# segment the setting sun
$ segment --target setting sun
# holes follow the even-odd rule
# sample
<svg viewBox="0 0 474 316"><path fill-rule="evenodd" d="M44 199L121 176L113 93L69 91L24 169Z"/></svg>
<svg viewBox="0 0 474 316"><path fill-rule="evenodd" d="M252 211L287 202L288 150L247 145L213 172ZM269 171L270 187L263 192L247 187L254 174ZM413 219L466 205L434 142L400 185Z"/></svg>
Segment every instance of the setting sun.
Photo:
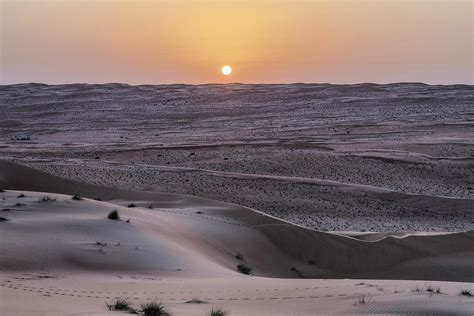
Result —
<svg viewBox="0 0 474 316"><path fill-rule="evenodd" d="M226 65L222 67L221 70L222 74L227 76L231 74L232 72L232 68L228 65Z"/></svg>

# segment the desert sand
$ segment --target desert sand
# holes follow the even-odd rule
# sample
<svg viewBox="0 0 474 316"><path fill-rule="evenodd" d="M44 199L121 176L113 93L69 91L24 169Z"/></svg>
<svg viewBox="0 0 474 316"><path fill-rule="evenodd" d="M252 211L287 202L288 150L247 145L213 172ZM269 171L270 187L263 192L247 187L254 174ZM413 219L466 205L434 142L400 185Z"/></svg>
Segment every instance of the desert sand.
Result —
<svg viewBox="0 0 474 316"><path fill-rule="evenodd" d="M0 195L0 309L4 315L114 315L119 312L106 310L105 302L127 297L135 308L144 301L162 301L173 315L205 315L212 307L220 306L233 315L417 314L430 315L473 315L474 299L459 292L474 289L474 194L472 106L474 90L471 86L430 86L422 84L362 85L206 85L130 86L117 84L48 86L39 84L3 86L0 91L1 126ZM250 276L237 272L239 263L251 268ZM120 215L120 221L106 218L115 209ZM196 298L203 303L189 303Z"/></svg>

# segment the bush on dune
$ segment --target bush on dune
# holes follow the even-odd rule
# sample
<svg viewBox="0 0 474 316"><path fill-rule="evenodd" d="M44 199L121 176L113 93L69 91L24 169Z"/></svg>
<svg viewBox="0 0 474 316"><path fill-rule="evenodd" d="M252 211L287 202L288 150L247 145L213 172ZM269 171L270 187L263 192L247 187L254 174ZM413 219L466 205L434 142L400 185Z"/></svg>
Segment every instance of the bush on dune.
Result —
<svg viewBox="0 0 474 316"><path fill-rule="evenodd" d="M127 299L122 299L120 298L111 303L106 303L107 308L110 310L122 310L133 311L133 309L131 308L129 303Z"/></svg>
<svg viewBox="0 0 474 316"><path fill-rule="evenodd" d="M120 218L119 214L117 210L114 210L109 213L107 218L113 220L119 220Z"/></svg>
<svg viewBox="0 0 474 316"><path fill-rule="evenodd" d="M227 315L227 312L225 311L221 308L212 308L208 315L211 316L223 316Z"/></svg>
<svg viewBox="0 0 474 316"><path fill-rule="evenodd" d="M244 264L239 264L237 267L237 269L240 273L248 275L250 275L250 274L252 270L252 268Z"/></svg>
<svg viewBox="0 0 474 316"><path fill-rule="evenodd" d="M462 296L473 297L474 295L472 292L472 290L464 289L465 290L461 290L460 295Z"/></svg>
<svg viewBox="0 0 474 316"><path fill-rule="evenodd" d="M74 197L73 195L71 199L74 200L78 201L83 199L81 198L83 197L77 196L79 195L74 195Z"/></svg>
<svg viewBox="0 0 474 316"><path fill-rule="evenodd" d="M56 200L56 198L53 198L49 196L44 196L38 201L41 202L55 202Z"/></svg>
<svg viewBox="0 0 474 316"><path fill-rule="evenodd" d="M144 316L170 316L172 315L168 312L163 304L158 302L149 302L141 304L141 312L142 312Z"/></svg>

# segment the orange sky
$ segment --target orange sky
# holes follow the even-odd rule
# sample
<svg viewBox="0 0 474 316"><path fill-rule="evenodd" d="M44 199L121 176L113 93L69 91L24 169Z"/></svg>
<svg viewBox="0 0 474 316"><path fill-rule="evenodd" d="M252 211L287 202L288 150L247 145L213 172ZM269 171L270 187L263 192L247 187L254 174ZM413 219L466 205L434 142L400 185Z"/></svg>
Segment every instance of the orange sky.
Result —
<svg viewBox="0 0 474 316"><path fill-rule="evenodd" d="M232 82L331 82L336 83L418 81L430 83L474 83L473 70L473 1L405 1L393 0L363 1L357 0L333 1L231 0L211 1L189 0L143 1L81 1L77 0L45 1L1 0L1 83L35 82L58 83L85 82L93 83L112 82L124 82L133 84ZM234 71L228 78L220 74L220 66L230 64Z"/></svg>

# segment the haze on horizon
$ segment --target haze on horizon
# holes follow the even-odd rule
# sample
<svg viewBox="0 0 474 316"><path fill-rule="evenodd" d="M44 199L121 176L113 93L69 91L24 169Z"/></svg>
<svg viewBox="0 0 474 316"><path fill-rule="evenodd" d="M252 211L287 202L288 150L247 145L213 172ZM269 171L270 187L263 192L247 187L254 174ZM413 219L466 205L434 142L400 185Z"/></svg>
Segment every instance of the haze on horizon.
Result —
<svg viewBox="0 0 474 316"><path fill-rule="evenodd" d="M408 1L396 0L368 1L329 0L309 1L256 0L212 1L207 0L145 1L23 1L1 0L1 43L0 84L28 82L59 83L86 82L90 83L121 82L136 84L233 82L256 83L321 82L339 83L416 81L435 84L474 83L473 66L473 1ZM233 73L224 77L220 72L222 65L232 65Z"/></svg>

